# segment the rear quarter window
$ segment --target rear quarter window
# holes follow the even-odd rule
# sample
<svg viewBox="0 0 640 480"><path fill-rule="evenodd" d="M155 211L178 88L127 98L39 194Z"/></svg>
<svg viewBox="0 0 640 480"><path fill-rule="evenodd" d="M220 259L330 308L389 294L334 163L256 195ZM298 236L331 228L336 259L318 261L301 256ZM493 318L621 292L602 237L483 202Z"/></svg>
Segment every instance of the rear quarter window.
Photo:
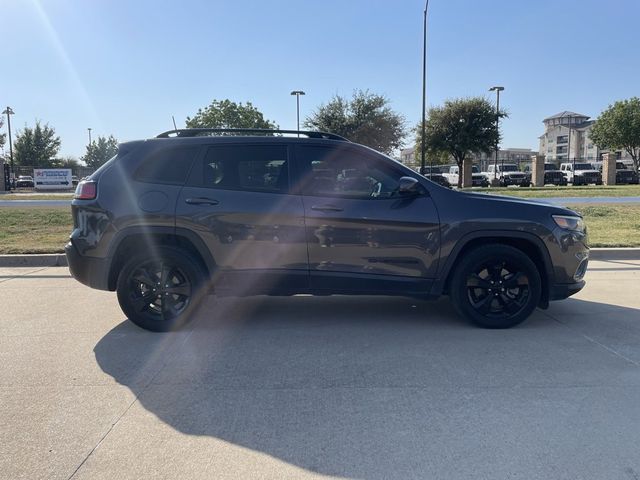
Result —
<svg viewBox="0 0 640 480"><path fill-rule="evenodd" d="M142 182L166 184L179 185L183 185L186 179L199 148L198 146L193 146L189 147L177 147L162 149L154 152L149 155L136 170L135 179Z"/></svg>

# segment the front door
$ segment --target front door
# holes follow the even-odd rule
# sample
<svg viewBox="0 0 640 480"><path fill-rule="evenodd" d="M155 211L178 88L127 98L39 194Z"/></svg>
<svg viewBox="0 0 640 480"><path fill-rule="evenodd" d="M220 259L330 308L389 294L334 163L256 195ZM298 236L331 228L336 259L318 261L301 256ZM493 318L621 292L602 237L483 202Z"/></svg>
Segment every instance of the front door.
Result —
<svg viewBox="0 0 640 480"><path fill-rule="evenodd" d="M388 159L365 149L346 144L342 146L296 146L296 162L301 172L301 188L303 195L308 248L311 288L318 289L352 291L388 291L398 289L409 292L415 286L418 290L427 288L436 271L439 252L439 223L437 211L426 189L420 194L407 196L399 193L397 189L400 178L408 173Z"/></svg>
<svg viewBox="0 0 640 480"><path fill-rule="evenodd" d="M307 247L305 239L303 203L300 195L291 194L289 188L290 170L289 149L286 144L232 144L212 145L193 167L188 181L179 197L176 210L177 226L195 231L209 248L217 267L215 284L218 293L252 294L304 288L308 281Z"/></svg>

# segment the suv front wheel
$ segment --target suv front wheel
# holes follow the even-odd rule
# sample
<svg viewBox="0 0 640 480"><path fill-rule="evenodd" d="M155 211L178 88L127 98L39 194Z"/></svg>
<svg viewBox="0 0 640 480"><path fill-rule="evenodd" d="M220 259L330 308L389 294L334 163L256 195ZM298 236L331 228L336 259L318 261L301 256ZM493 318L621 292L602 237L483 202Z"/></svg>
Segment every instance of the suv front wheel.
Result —
<svg viewBox="0 0 640 480"><path fill-rule="evenodd" d="M467 253L455 269L450 286L450 297L456 310L463 316L479 326L487 328L507 328L517 325L529 317L539 303L541 295L541 281L538 269L525 253L511 246L494 244L477 247Z"/></svg>
<svg viewBox="0 0 640 480"><path fill-rule="evenodd" d="M163 332L176 329L188 322L200 299L204 276L196 261L187 252L177 248L164 246L151 247L149 252L139 253L124 265L118 278L117 287L118 300L123 311L131 321L140 327L152 331Z"/></svg>

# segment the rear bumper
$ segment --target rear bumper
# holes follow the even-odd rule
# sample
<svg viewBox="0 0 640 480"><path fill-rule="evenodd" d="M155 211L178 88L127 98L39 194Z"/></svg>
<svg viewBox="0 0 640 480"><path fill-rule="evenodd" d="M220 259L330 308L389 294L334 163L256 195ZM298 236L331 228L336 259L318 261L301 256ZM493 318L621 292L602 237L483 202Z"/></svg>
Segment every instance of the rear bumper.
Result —
<svg viewBox="0 0 640 480"><path fill-rule="evenodd" d="M586 282L582 279L581 281L569 284L555 284L551 286L550 291L550 300L560 300L565 299L577 293L584 287Z"/></svg>
<svg viewBox="0 0 640 480"><path fill-rule="evenodd" d="M69 267L70 272L75 279L84 284L92 288L102 290L109 290L108 285L108 272L109 263L106 259L84 256L82 256L71 241L65 247L65 252Z"/></svg>

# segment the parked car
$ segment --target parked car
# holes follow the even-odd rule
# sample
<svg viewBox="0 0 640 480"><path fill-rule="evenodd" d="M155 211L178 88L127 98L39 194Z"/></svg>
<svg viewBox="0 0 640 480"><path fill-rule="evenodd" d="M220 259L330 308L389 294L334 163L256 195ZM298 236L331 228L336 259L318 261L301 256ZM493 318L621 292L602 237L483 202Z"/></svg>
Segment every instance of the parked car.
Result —
<svg viewBox="0 0 640 480"><path fill-rule="evenodd" d="M498 179L499 185L503 187L512 185L516 185L522 187L526 187L530 186L530 178L527 178L524 172L520 171L517 164L499 163L496 165L492 164L488 166L488 171L484 174L488 182L492 182L493 180Z"/></svg>
<svg viewBox="0 0 640 480"><path fill-rule="evenodd" d="M441 167L433 167L426 166L422 173L425 177L434 182L442 186L447 188L451 188L452 186L446 177L442 173Z"/></svg>
<svg viewBox="0 0 640 480"><path fill-rule="evenodd" d="M157 138L120 144L118 154L77 186L72 206L74 227L65 249L72 276L92 288L114 291L126 316L142 328L160 332L175 329L190 320L204 295L211 292L219 296L330 294L396 295L433 299L448 294L457 312L478 325L490 328L513 327L528 318L536 307L547 308L550 301L566 298L582 289L589 256L586 230L581 216L568 208L527 200L446 189L383 154L331 134L280 130L256 131L205 129L187 129L162 133Z"/></svg>
<svg viewBox="0 0 640 480"><path fill-rule="evenodd" d="M488 187L489 183L485 175L481 173L476 165L472 165L472 187ZM456 164L452 166L450 166L448 172L443 174L447 179L451 185L458 185L459 177L459 168Z"/></svg>
<svg viewBox="0 0 640 480"><path fill-rule="evenodd" d="M72 185L76 187L79 182L79 180L77 176L76 175L72 175Z"/></svg>
<svg viewBox="0 0 640 480"><path fill-rule="evenodd" d="M635 170L627 167L624 162L619 162L619 160L616 164L616 184L639 184L639 177ZM593 167L600 172L602 172L603 164L601 163L593 163Z"/></svg>
<svg viewBox="0 0 640 480"><path fill-rule="evenodd" d="M552 163L545 163L544 168L544 185L550 184L560 186L566 186L568 182L566 177L556 164Z"/></svg>
<svg viewBox="0 0 640 480"><path fill-rule="evenodd" d="M560 164L560 169L567 179L567 182L572 184L573 186L593 184L600 185L602 184L602 173L595 169L591 163L576 162L575 165L573 162L569 162Z"/></svg>
<svg viewBox="0 0 640 480"><path fill-rule="evenodd" d="M33 188L34 186L34 180L32 176L19 176L16 182L16 187L21 188L21 187L28 188Z"/></svg>

